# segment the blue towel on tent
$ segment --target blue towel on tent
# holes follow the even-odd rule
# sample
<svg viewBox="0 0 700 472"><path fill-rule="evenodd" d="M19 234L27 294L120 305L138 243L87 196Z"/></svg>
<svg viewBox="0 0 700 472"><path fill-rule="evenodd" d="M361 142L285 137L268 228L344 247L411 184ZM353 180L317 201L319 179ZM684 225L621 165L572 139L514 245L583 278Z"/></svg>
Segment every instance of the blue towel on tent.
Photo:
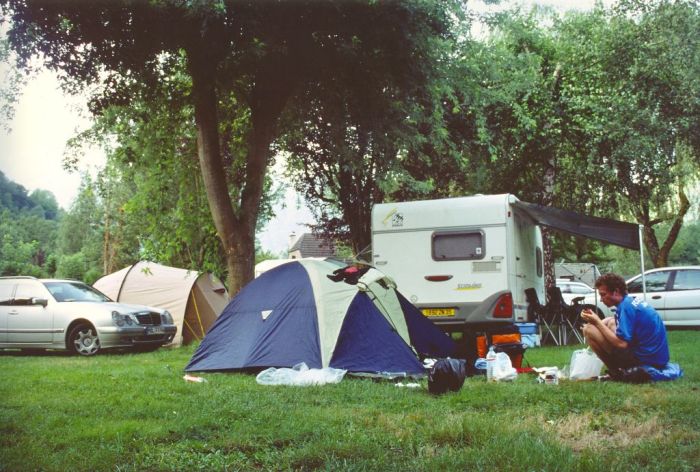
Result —
<svg viewBox="0 0 700 472"><path fill-rule="evenodd" d="M650 376L652 381L668 381L678 379L684 375L683 369L677 363L673 363L669 362L662 369L658 369L647 365L641 366Z"/></svg>

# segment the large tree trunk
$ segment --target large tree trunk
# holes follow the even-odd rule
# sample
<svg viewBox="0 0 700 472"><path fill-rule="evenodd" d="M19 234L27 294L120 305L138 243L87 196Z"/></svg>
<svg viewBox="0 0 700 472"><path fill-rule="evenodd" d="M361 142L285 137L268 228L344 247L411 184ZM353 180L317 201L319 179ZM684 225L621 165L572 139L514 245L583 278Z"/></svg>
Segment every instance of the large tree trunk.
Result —
<svg viewBox="0 0 700 472"><path fill-rule="evenodd" d="M556 172L556 165L558 150L549 145L546 153L545 174L543 177L543 186L541 204L546 206L550 206L554 203L554 199ZM555 285L555 276L554 259L551 240L551 231L547 228L542 228L543 246L544 280L546 289ZM553 102L556 103L560 101L560 87L562 76L561 74L562 68L559 62L554 69L552 80L552 88L551 93Z"/></svg>
<svg viewBox="0 0 700 472"><path fill-rule="evenodd" d="M673 223L667 236L662 245L660 245L653 227L662 220L650 220L648 209L648 205L643 205L641 209L636 212L636 216L643 225L644 239L645 246L655 268L656 267L664 267L669 265L668 259L672 248L676 241L682 227L684 218L690 208L690 203L682 187L679 191L679 207L673 219Z"/></svg>
<svg viewBox="0 0 700 472"><path fill-rule="evenodd" d="M553 287L555 284L555 277L554 258L551 240L551 230L546 227L542 227L543 250L544 280L545 288ZM543 177L543 186L541 204L547 206L551 206L554 200L554 184L556 175L554 151L552 152L547 162L545 174Z"/></svg>
<svg viewBox="0 0 700 472"><path fill-rule="evenodd" d="M276 124L285 104L299 77L287 57L276 55L269 57L258 70L250 102L252 129L248 138L249 145L246 160L244 185L241 194L240 206L236 212L230 198L219 143L216 84L214 80L217 62L201 49L194 49L188 56L188 63L192 80L192 92L194 104L200 166L210 208L218 235L223 244L228 270L227 283L230 296L234 296L254 276L255 244L255 233L270 152L270 145L275 135Z"/></svg>
<svg viewBox="0 0 700 472"><path fill-rule="evenodd" d="M656 267L664 267L669 265L668 260L670 252L677 239L683 224L684 218L690 208L690 202L682 187L679 191L679 197L680 205L671 228L667 237L660 249L658 257L655 261Z"/></svg>
<svg viewBox="0 0 700 472"><path fill-rule="evenodd" d="M254 245L249 242L248 232L234 212L229 195L227 182L220 151L219 142L216 89L214 80L216 64L210 57L191 52L188 58L190 72L192 79L192 91L197 131L197 145L199 161L204 184L210 209L217 232L223 246L227 267L227 286L231 296L235 295L245 283L253 278L253 263ZM257 219L257 213L251 217Z"/></svg>

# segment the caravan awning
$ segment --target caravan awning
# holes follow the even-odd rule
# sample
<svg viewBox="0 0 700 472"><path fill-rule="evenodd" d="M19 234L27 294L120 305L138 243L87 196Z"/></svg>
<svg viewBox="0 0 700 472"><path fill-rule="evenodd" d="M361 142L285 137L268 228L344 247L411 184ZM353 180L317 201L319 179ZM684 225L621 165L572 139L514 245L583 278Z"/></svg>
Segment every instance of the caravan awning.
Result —
<svg viewBox="0 0 700 472"><path fill-rule="evenodd" d="M520 201L516 201L511 205L516 209L525 213L539 224L574 235L583 236L617 245L629 249L640 250L639 231L638 225L605 218L589 216L574 212Z"/></svg>

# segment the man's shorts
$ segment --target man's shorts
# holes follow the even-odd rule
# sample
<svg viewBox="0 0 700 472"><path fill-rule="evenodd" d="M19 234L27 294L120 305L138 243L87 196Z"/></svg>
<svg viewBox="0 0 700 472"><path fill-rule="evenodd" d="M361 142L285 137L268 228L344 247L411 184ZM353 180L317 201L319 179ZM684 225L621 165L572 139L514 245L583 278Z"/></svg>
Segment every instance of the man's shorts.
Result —
<svg viewBox="0 0 700 472"><path fill-rule="evenodd" d="M632 349L626 348L628 349L615 349L612 353L609 361L611 365L607 366L616 369L625 369L633 367L643 365L636 357L631 350Z"/></svg>

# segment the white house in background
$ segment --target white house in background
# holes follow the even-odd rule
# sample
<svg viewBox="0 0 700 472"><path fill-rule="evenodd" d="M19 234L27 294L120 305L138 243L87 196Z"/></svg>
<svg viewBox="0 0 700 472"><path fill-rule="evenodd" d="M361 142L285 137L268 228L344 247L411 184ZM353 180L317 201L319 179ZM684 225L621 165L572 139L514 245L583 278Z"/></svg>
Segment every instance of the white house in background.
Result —
<svg viewBox="0 0 700 472"><path fill-rule="evenodd" d="M292 232L289 237L289 241L288 258L278 259L269 259L261 262L255 265L255 276L256 278L265 272L285 263L301 259L322 259L335 256L335 245L331 242L323 239L310 233L304 233L299 236Z"/></svg>
<svg viewBox="0 0 700 472"><path fill-rule="evenodd" d="M304 233L297 237L294 232L290 236L290 246L288 256L290 259L335 257L335 245L333 242L311 233Z"/></svg>

